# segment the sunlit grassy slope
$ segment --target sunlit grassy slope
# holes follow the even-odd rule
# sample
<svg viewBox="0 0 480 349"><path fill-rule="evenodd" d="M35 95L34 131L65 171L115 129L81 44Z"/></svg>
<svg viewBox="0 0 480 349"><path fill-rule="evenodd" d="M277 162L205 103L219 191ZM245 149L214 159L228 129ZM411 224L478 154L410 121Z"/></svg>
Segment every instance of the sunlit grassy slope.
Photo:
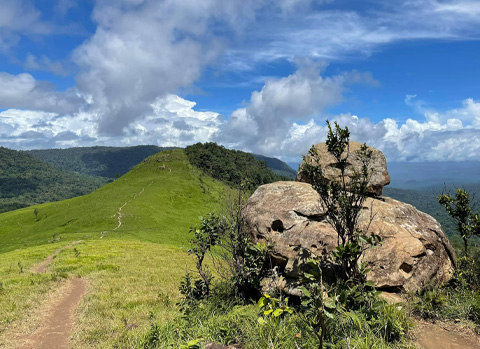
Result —
<svg viewBox="0 0 480 349"><path fill-rule="evenodd" d="M167 320L178 312L175 306L180 280L191 260L181 247L189 241L188 229L198 222L198 217L219 208L231 191L228 187L202 174L189 164L182 150L174 150L153 155L124 176L91 194L60 202L45 204L0 214L0 343L8 343L14 332L23 333L30 331L27 319L35 313L35 308L64 283L66 278L78 275L89 281L89 289L79 309L78 324L74 339L75 347L133 347L138 345L152 321ZM82 242L60 253L45 274L35 274L32 268L58 249L78 240Z"/></svg>
<svg viewBox="0 0 480 349"><path fill-rule="evenodd" d="M59 202L40 205L5 213L0 215L0 253L20 248L44 244L56 240L65 241L94 238L98 238L103 235L105 239L134 239L178 246L185 242L186 232L191 224L197 220L198 216L217 208L226 193L224 184L203 175L189 165L182 150L174 150L160 153L150 157L124 176L88 195ZM121 206L121 226L115 230L119 223L118 217Z"/></svg>

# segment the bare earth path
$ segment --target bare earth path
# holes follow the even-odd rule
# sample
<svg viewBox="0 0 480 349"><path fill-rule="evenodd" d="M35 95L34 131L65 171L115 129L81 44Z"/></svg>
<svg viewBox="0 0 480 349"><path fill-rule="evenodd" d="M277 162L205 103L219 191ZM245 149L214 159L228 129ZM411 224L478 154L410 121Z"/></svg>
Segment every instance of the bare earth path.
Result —
<svg viewBox="0 0 480 349"><path fill-rule="evenodd" d="M87 284L85 280L80 278L74 278L68 280L58 299L56 299L50 307L49 311L44 313L38 328L32 333L19 338L20 342L18 348L26 349L35 348L41 349L62 348L68 348L71 335L75 321L75 311L80 301L84 295L87 289Z"/></svg>
<svg viewBox="0 0 480 349"><path fill-rule="evenodd" d="M60 348L68 348L70 339L75 322L75 312L80 302L87 290L87 281L81 278L77 277L69 279L57 289L54 290L41 305L38 311L33 311L33 314L27 318L26 323L21 326L27 330L20 331L24 334L17 332L9 343L5 343L6 347L27 349L34 348L47 349ZM38 273L45 273L48 267L59 253L66 249L70 248L82 241L76 241L71 244L57 250L31 271Z"/></svg>
<svg viewBox="0 0 480 349"><path fill-rule="evenodd" d="M42 263L32 270L35 272L38 273L45 273L47 268L52 262L55 257L56 256L61 252L66 249L70 248L76 244L77 244L83 241L81 240L73 242L69 245L64 247L57 250L51 255L46 258Z"/></svg>
<svg viewBox="0 0 480 349"><path fill-rule="evenodd" d="M480 338L473 333L469 332L470 331L463 332L452 325L448 326L442 326L438 324L434 324L425 322L421 322L418 326L418 330L416 343L419 348L428 349L473 349L480 348Z"/></svg>

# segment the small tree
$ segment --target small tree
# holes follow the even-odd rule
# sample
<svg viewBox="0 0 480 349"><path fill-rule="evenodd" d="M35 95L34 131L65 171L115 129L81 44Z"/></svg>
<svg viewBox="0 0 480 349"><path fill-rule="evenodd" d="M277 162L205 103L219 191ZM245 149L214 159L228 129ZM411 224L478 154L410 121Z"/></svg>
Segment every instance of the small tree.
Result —
<svg viewBox="0 0 480 349"><path fill-rule="evenodd" d="M350 134L348 127L342 128L335 122L334 129L327 120L328 131L326 143L328 151L336 161L335 166L340 172L338 179L327 178L319 165L319 155L316 148L312 146L307 157L304 157L302 170L310 179L312 186L320 196L320 203L326 212L327 220L337 233L338 239L338 246L333 252L333 257L339 262L341 269L341 276L344 281L349 280L362 283L365 281L365 270L358 262L363 251L379 242L379 237L375 235L366 235L367 226L365 231L360 228L359 223L360 214L368 195L367 188L372 172L369 166L373 152L364 143L356 156L361 160L362 168L351 168L349 161L350 153L349 142ZM370 223L374 216L370 216Z"/></svg>
<svg viewBox="0 0 480 349"><path fill-rule="evenodd" d="M444 206L449 215L454 219L457 225L457 229L463 240L465 256L469 257L468 248L468 240L473 235L480 235L480 218L479 214L475 214L471 206L471 201L469 193L462 189L457 189L454 197L444 193L438 196L438 202L443 206Z"/></svg>
<svg viewBox="0 0 480 349"><path fill-rule="evenodd" d="M268 257L270 246L260 243L255 244L247 233L245 223L241 212L246 200L245 188L250 188L248 184L242 183L237 196L230 204L222 216L212 213L203 218L198 227L192 227L189 232L193 234L188 253L194 257L196 268L196 272L200 278L195 278L187 273L180 287L181 292L184 296L183 304L185 309L191 304L190 300L197 300L209 297L213 276L205 262L207 257L216 270L218 276L230 281L236 296L240 298L255 298L260 295L261 281L271 267Z"/></svg>

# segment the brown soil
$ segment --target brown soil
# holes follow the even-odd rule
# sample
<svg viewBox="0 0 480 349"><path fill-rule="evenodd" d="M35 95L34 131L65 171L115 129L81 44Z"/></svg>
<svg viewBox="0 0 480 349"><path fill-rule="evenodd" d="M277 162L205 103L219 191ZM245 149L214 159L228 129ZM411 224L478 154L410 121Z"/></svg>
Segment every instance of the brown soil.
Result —
<svg viewBox="0 0 480 349"><path fill-rule="evenodd" d="M37 348L41 349L60 348L68 348L70 339L75 322L75 313L78 306L87 289L87 283L84 279L77 277L68 280L56 289L52 291L39 308L38 311L33 310L24 323L16 325L8 339L4 346L8 348L19 348L24 349ZM76 241L67 246L59 249L49 256L40 264L32 270L37 273L45 273L48 267L59 253L64 250L70 248L82 241Z"/></svg>
<svg viewBox="0 0 480 349"><path fill-rule="evenodd" d="M81 242L81 239L80 241L76 241L67 246L64 247L57 250L51 255L46 258L42 263L32 270L35 272L38 273L45 273L47 268L52 262L55 257L56 256L62 251L66 249L71 248L72 246Z"/></svg>
<svg viewBox="0 0 480 349"><path fill-rule="evenodd" d="M466 328L463 328L459 325L443 323L438 323L434 324L425 322L421 322L418 324L416 345L420 348L427 349L471 349L480 348L480 339L473 331Z"/></svg>
<svg viewBox="0 0 480 349"><path fill-rule="evenodd" d="M37 327L29 334L18 336L16 340L12 343L12 347L26 349L68 348L71 335L75 321L75 313L76 309L87 289L87 282L81 278L74 278L68 280L62 289L47 310L42 313Z"/></svg>

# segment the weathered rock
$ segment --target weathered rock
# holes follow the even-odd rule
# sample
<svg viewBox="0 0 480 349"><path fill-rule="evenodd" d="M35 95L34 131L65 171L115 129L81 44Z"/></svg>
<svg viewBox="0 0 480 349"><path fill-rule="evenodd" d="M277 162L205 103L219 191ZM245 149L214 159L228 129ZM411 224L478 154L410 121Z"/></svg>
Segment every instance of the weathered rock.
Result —
<svg viewBox="0 0 480 349"><path fill-rule="evenodd" d="M369 166L372 171L372 175L366 190L371 194L377 196L382 195L383 186L390 184L390 176L388 172L386 160L384 154L379 150L372 147L367 147L373 152ZM339 180L340 170L335 166L336 162L335 158L329 153L325 143L319 143L315 145L319 156L319 163L315 163L320 166L325 177L330 180ZM346 171L347 178L353 176L353 169L358 169L362 168L362 164L358 155L358 153L362 144L357 142L349 142L349 148L348 165ZM301 164L297 173L296 181L302 182L311 183L310 179L302 170L302 166L305 161L304 159ZM307 153L306 158L307 161L311 161L311 158Z"/></svg>
<svg viewBox="0 0 480 349"><path fill-rule="evenodd" d="M368 224L372 215L373 219L368 231L382 236L382 244L366 251L362 256L362 261L367 262L369 267L368 279L373 281L377 287L386 290L403 290L410 291L420 289L428 284L439 285L448 281L452 277L455 255L449 241L438 222L430 216L407 204L386 197L384 198L368 198L359 219L360 226ZM274 264L284 271L286 277L294 280L300 277L305 266L305 260L302 256L305 248L318 255L324 250L328 252L337 247L337 234L326 220L325 212L321 207L318 194L308 183L292 182L277 182L259 187L249 200L243 212L251 235L258 241L268 239L274 243L272 257Z"/></svg>

